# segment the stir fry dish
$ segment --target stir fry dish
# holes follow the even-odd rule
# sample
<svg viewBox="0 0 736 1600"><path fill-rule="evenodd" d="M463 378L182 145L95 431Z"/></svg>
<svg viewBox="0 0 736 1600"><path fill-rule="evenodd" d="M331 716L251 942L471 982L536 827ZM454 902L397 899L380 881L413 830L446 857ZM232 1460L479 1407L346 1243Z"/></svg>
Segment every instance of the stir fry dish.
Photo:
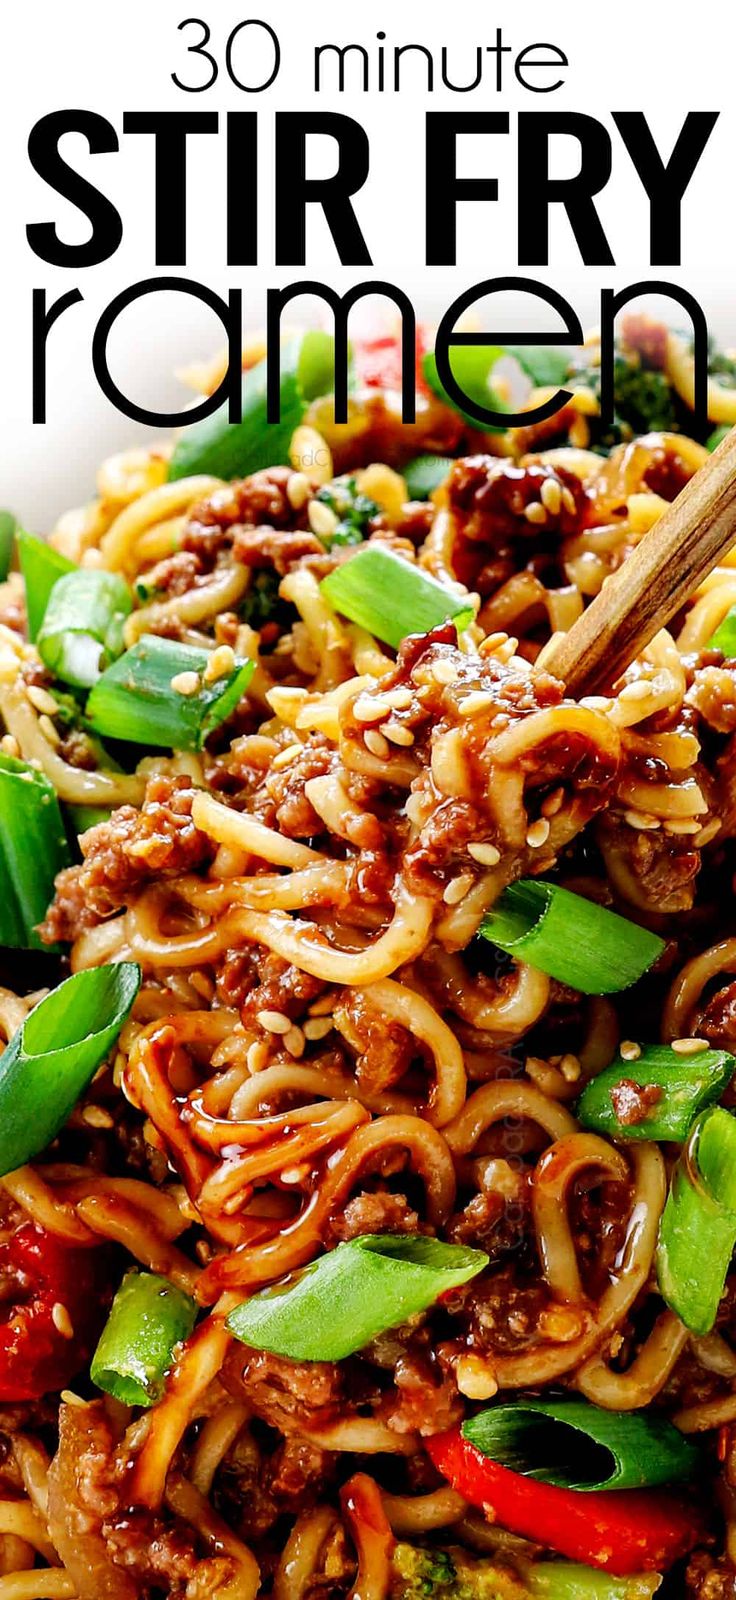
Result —
<svg viewBox="0 0 736 1600"><path fill-rule="evenodd" d="M354 342L348 421L334 423L332 339L317 330L294 335L282 348L282 422L266 424L263 352L245 351L243 421L212 415L169 442L104 461L93 501L37 534L0 517L0 1287L0 1600L647 1600L652 1595L731 1600L736 1593L736 938L736 549L605 692L573 699L551 670L553 648L704 462L736 414L736 359L713 352L707 436L695 435L688 340L641 315L622 325L613 426L600 423L597 339L561 362L570 399L547 421L481 435L445 397L421 335L417 421L401 424L399 340L392 333ZM521 381L532 406L561 381L546 351L487 352L486 387L502 398ZM188 375L203 394L220 382L216 361Z"/></svg>

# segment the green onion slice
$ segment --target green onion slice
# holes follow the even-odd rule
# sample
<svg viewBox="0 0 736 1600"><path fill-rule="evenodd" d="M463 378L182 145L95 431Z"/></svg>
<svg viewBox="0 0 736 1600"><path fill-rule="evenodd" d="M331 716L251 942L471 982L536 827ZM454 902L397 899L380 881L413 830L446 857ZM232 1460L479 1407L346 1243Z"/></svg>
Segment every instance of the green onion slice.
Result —
<svg viewBox="0 0 736 1600"><path fill-rule="evenodd" d="M210 733L233 713L247 688L254 670L254 661L237 660L233 671L209 683L202 677L209 659L208 651L152 635L146 635L105 671L92 688L87 704L86 719L91 728L101 735L138 744L182 750L201 750ZM171 686L185 674L198 676L199 688L192 694Z"/></svg>
<svg viewBox="0 0 736 1600"><path fill-rule="evenodd" d="M570 377L570 353L558 347L528 345L528 346L507 346L501 353L514 359L530 379L535 387L561 387Z"/></svg>
<svg viewBox="0 0 736 1600"><path fill-rule="evenodd" d="M700 1453L667 1419L645 1412L614 1412L597 1407L583 1398L524 1399L487 1408L463 1424L462 1434L487 1457L513 1471L551 1485L583 1491L632 1489L692 1478L700 1463Z"/></svg>
<svg viewBox="0 0 736 1600"><path fill-rule="evenodd" d="M111 1050L132 1007L140 985L140 967L130 962L102 966L77 973L52 990L30 1013L0 1056L0 1177L17 1168L45 1149L60 1131L81 1094Z"/></svg>
<svg viewBox="0 0 736 1600"><path fill-rule="evenodd" d="M686 1139L695 1117L706 1107L719 1100L736 1071L736 1058L724 1050L707 1049L689 1057L681 1056L669 1046L646 1046L636 1061L617 1060L587 1083L577 1105L577 1116L583 1126L619 1140L682 1141ZM637 1117L636 1089L654 1090L644 1115ZM626 1116L629 1104L634 1115ZM628 1085L636 1086L629 1094Z"/></svg>
<svg viewBox="0 0 736 1600"><path fill-rule="evenodd" d="M6 510L0 510L0 581L6 581L10 569L17 528L16 519L12 513Z"/></svg>
<svg viewBox="0 0 736 1600"><path fill-rule="evenodd" d="M706 447L709 452L714 452L732 430L730 424L721 424L710 435L706 441Z"/></svg>
<svg viewBox="0 0 736 1600"><path fill-rule="evenodd" d="M276 423L267 423L267 362L263 360L243 374L242 421L234 423L229 422L227 402L210 416L183 431L176 444L169 466L169 479L177 479L194 474L212 474L227 480L248 475L266 466L288 462L291 438L313 400L332 392L334 387L334 338L325 332L312 330L284 344L280 353L280 420Z"/></svg>
<svg viewBox="0 0 736 1600"><path fill-rule="evenodd" d="M410 500L427 500L444 481L453 465L453 458L427 454L417 457L406 466L403 473Z"/></svg>
<svg viewBox="0 0 736 1600"><path fill-rule="evenodd" d="M445 620L452 619L459 633L472 621L475 612L465 596L454 594L430 576L378 544L368 544L323 579L320 586L331 607L396 650L408 635L425 633Z"/></svg>
<svg viewBox="0 0 736 1600"><path fill-rule="evenodd" d="M719 649L725 657L731 659L736 658L736 605L730 608L720 624L706 644L706 649Z"/></svg>
<svg viewBox="0 0 736 1600"><path fill-rule="evenodd" d="M20 529L17 534L17 541L20 569L24 580L29 637L34 643L42 623L52 589L60 577L77 570L75 564L41 538Z"/></svg>
<svg viewBox="0 0 736 1600"><path fill-rule="evenodd" d="M500 346L453 345L449 359L452 373L458 385L469 399L482 407L499 412L510 409L493 390L491 380L493 370L498 360L507 352ZM434 350L424 354L422 365L423 376L430 389L452 409L458 411L475 430L479 429L479 423L447 394L439 375ZM488 433L504 432L503 427L483 424L482 431Z"/></svg>
<svg viewBox="0 0 736 1600"><path fill-rule="evenodd" d="M37 639L38 652L45 664L56 677L76 687L90 687L100 677L101 665L122 651L122 625L132 609L132 594L124 578L116 573L91 569L78 569L60 577L52 589Z"/></svg>
<svg viewBox="0 0 736 1600"><path fill-rule="evenodd" d="M90 1377L96 1386L126 1405L149 1407L161 1397L176 1345L188 1338L193 1329L198 1308L193 1300L163 1277L146 1271L131 1270L125 1277L114 1298L109 1317L92 1360Z"/></svg>
<svg viewBox="0 0 736 1600"><path fill-rule="evenodd" d="M414 1235L366 1235L339 1246L290 1279L262 1291L234 1309L226 1321L231 1332L244 1343L299 1361L338 1361L363 1348L372 1339L431 1306L443 1293L470 1280L489 1263L484 1252Z"/></svg>
<svg viewBox="0 0 736 1600"><path fill-rule="evenodd" d="M669 1192L660 1223L657 1253L657 1279L663 1299L692 1332L704 1336L714 1325L736 1239L736 1119L722 1107L711 1107L698 1118L673 1172Z"/></svg>
<svg viewBox="0 0 736 1600"><path fill-rule="evenodd" d="M112 813L110 808L71 803L65 803L64 808L64 814L74 834L78 837L94 826L108 821Z"/></svg>
<svg viewBox="0 0 736 1600"><path fill-rule="evenodd" d="M20 760L0 754L0 944L14 948L48 950L35 930L42 920L53 897L55 875L71 862L62 815L55 791L44 775Z"/></svg>
<svg viewBox="0 0 736 1600"><path fill-rule="evenodd" d="M557 885L540 880L522 879L508 888L484 919L480 934L506 952L585 994L617 993L631 986L648 970L664 949L664 940L619 915Z"/></svg>

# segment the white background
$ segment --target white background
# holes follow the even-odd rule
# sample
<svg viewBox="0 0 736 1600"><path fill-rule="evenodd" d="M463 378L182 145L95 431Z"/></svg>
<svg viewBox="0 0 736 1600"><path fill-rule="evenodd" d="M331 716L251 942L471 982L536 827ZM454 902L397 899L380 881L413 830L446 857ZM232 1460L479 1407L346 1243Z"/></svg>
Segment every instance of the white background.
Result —
<svg viewBox="0 0 736 1600"><path fill-rule="evenodd" d="M597 204L616 260L614 267L583 268L564 212L554 218L550 267L521 269L564 292L586 324L595 322L599 288L659 276L684 283L702 303L709 321L727 343L736 344L734 146L734 8L731 0L713 0L701 7L623 0L616 6L573 0L488 5L477 0L454 0L450 6L405 0L352 7L343 0L248 0L17 0L12 0L3 21L0 115L2 384L0 388L0 501L40 531L65 508L93 494L95 466L103 455L131 444L144 431L114 410L96 389L89 344L96 319L110 298L134 280L153 275L153 140L142 136L122 138L119 153L92 157L74 135L65 144L66 157L109 195L123 215L124 240L113 260L85 271L52 269L34 257L25 239L26 223L54 219L67 242L83 239L89 224L33 173L26 153L28 133L36 119L54 109L73 106L101 111L120 131L124 109L258 110L260 145L260 259L258 269L225 269L224 135L190 138L188 267L160 270L202 279L219 291L242 286L251 328L261 324L266 286L314 275L341 288L373 273L403 286L430 316L476 280L517 271L515 112L548 109L585 111L605 121L614 141L613 177ZM343 111L363 122L371 141L371 176L354 203L375 267L342 270L324 222L316 215L309 227L307 268L273 267L272 190L273 113L318 107ZM493 43L497 26L515 53L537 40L558 44L568 57L564 88L546 96L523 91L505 57L504 88L496 92L494 59L488 55L485 82L471 94L428 93L420 61L405 58L402 94L313 92L313 52L315 44L360 42L375 52L380 28L388 46L410 42L448 48L450 72L461 82L474 71L475 46ZM496 174L500 192L498 204L463 208L456 269L424 267L424 112L429 109L509 111L511 136L462 141L462 176ZM647 199L609 115L625 109L645 110L660 151L668 156L687 110L718 109L721 116L684 201L682 268L649 268ZM114 377L139 403L174 409L184 396L173 369L216 350L224 342L216 320L189 297L154 297L127 318L110 346ZM199 31L177 32L177 23L190 15L206 18L221 66L228 32L246 16L264 17L279 34L283 57L278 80L265 95L242 94L228 82L223 69L216 86L204 94L183 94L170 79L203 68L185 49ZM30 421L30 312L32 287L45 285L51 299L78 284L86 299L60 322L50 338L48 422L35 428ZM561 139L554 163L559 176L575 169L577 149ZM335 147L314 142L312 173L328 172ZM256 71L256 63L240 53L239 70Z"/></svg>

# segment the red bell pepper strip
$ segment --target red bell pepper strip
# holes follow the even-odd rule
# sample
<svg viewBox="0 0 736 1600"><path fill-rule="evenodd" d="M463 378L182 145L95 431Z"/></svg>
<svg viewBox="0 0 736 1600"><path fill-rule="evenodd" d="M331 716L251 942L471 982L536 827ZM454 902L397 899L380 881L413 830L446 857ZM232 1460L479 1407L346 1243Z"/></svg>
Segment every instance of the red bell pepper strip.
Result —
<svg viewBox="0 0 736 1600"><path fill-rule="evenodd" d="M573 1560L623 1576L639 1571L665 1569L697 1543L706 1529L702 1507L658 1491L638 1490L584 1492L550 1485L511 1470L491 1460L456 1429L423 1441L434 1466L469 1503L483 1510L506 1529L529 1538Z"/></svg>
<svg viewBox="0 0 736 1600"><path fill-rule="evenodd" d="M402 387L401 337L399 332L387 332L383 331L369 332L351 338L354 365L358 386L400 392ZM426 395L430 392L423 375L422 364L425 353L432 345L431 331L418 324L416 331L416 346L415 379L417 393Z"/></svg>
<svg viewBox="0 0 736 1600"><path fill-rule="evenodd" d="M104 1252L94 1248L68 1247L58 1238L31 1223L24 1223L0 1245L0 1279L9 1285L10 1292L0 1307L0 1401L31 1400L63 1387L89 1361L107 1311L110 1296L105 1294L107 1274L104 1268Z"/></svg>

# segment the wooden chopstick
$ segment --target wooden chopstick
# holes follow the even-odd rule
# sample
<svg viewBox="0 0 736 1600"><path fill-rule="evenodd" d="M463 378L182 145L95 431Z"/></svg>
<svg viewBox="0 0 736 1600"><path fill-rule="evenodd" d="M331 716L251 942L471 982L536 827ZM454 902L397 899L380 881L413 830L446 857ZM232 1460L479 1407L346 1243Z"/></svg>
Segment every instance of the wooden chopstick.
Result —
<svg viewBox="0 0 736 1600"><path fill-rule="evenodd" d="M562 680L571 693L578 695L609 687L661 628L666 626L728 549L736 544L736 431L735 427L654 525L573 626L545 651L544 667Z"/></svg>

